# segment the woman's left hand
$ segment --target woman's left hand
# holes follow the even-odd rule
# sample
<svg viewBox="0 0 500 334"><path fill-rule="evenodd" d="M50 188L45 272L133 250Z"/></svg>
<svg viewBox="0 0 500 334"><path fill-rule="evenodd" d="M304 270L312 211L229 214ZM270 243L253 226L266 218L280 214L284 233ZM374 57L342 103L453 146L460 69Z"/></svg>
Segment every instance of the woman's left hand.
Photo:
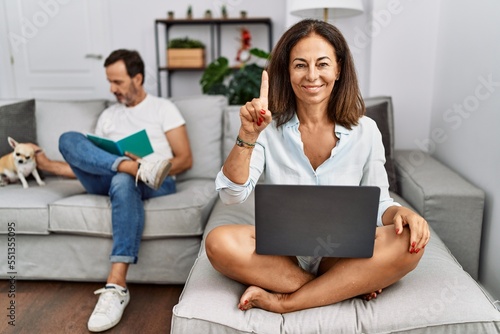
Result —
<svg viewBox="0 0 500 334"><path fill-rule="evenodd" d="M402 234L404 226L408 226L410 230L410 241L409 252L411 253L418 252L426 246L430 239L430 231L429 226L426 220L418 214L411 210L405 207L392 207L397 208L393 218L394 227L397 234Z"/></svg>

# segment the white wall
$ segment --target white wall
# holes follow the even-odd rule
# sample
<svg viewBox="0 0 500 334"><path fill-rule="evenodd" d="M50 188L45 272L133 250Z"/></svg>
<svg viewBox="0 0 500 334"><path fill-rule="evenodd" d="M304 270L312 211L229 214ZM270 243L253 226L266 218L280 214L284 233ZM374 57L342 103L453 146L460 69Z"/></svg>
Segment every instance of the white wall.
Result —
<svg viewBox="0 0 500 334"><path fill-rule="evenodd" d="M432 103L436 45L437 39L436 34L439 17L439 1L431 0L412 1L408 0L375 0L373 11L373 30L370 71L369 96L386 95L392 96L395 109L394 121L395 125L395 149L409 149L418 148L418 143L428 138Z"/></svg>
<svg viewBox="0 0 500 334"><path fill-rule="evenodd" d="M373 9L375 22L377 11L385 10L397 4L402 8L380 32L372 38L372 46L369 70L369 95L387 94L393 97L395 108L395 143L397 148L420 149L430 153L486 192L486 201L480 267L480 281L496 299L500 299L500 264L498 260L500 227L500 133L497 128L500 123L500 22L497 17L500 12L500 2L493 0L470 1L466 0L423 0L419 1L403 0L375 0Z"/></svg>
<svg viewBox="0 0 500 334"><path fill-rule="evenodd" d="M443 132L439 137L431 138L429 147L437 158L457 171L486 192L486 200L480 268L480 280L487 289L496 299L500 299L500 262L497 257L500 252L500 244L498 240L500 236L500 132L498 128L500 124L500 22L497 17L500 12L500 2L495 0L470 1L466 0L442 0L436 57L434 92L432 111L431 131Z"/></svg>

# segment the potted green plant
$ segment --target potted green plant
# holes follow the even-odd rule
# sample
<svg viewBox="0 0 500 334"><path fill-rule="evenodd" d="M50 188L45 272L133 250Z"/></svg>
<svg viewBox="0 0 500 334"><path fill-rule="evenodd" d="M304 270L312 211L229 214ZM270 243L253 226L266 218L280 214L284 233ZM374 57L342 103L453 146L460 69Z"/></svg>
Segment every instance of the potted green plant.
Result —
<svg viewBox="0 0 500 334"><path fill-rule="evenodd" d="M167 46L167 63L169 67L184 68L203 68L205 65L205 45L201 41L192 39L187 37L183 38L178 38L170 40Z"/></svg>
<svg viewBox="0 0 500 334"><path fill-rule="evenodd" d="M223 19L227 19L228 17L227 7L224 5L222 5L221 10L221 15Z"/></svg>
<svg viewBox="0 0 500 334"><path fill-rule="evenodd" d="M193 6L189 5L187 11L187 19L192 19L193 16L192 7Z"/></svg>
<svg viewBox="0 0 500 334"><path fill-rule="evenodd" d="M264 68L256 63L245 63L238 69L232 69L229 65L228 59L224 57L220 57L208 65L203 74L200 83L204 94L215 95L223 95L227 97L230 105L242 105L254 98L259 96L262 72ZM268 59L270 54L257 48L252 48L249 53L259 59Z"/></svg>

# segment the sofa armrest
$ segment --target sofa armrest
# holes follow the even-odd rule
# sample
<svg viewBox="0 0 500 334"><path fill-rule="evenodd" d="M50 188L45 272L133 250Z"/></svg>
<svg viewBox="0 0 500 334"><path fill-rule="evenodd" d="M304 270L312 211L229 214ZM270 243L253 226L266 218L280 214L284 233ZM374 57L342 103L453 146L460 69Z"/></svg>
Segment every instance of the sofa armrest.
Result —
<svg viewBox="0 0 500 334"><path fill-rule="evenodd" d="M467 181L461 176L426 153L421 151L397 150L395 154L395 161L399 192L404 199L424 217L444 242L466 271L477 281L480 250L483 215L485 196L483 191Z"/></svg>

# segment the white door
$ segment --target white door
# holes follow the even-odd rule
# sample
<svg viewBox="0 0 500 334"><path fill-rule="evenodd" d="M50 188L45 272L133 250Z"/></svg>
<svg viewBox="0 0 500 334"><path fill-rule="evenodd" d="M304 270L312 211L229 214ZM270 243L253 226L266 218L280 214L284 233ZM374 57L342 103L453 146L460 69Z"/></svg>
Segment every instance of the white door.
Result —
<svg viewBox="0 0 500 334"><path fill-rule="evenodd" d="M105 0L3 0L7 26L8 42L10 50L13 81L16 98L71 99L88 99L110 97L103 64L105 58L109 52L109 38L106 21L109 17Z"/></svg>

